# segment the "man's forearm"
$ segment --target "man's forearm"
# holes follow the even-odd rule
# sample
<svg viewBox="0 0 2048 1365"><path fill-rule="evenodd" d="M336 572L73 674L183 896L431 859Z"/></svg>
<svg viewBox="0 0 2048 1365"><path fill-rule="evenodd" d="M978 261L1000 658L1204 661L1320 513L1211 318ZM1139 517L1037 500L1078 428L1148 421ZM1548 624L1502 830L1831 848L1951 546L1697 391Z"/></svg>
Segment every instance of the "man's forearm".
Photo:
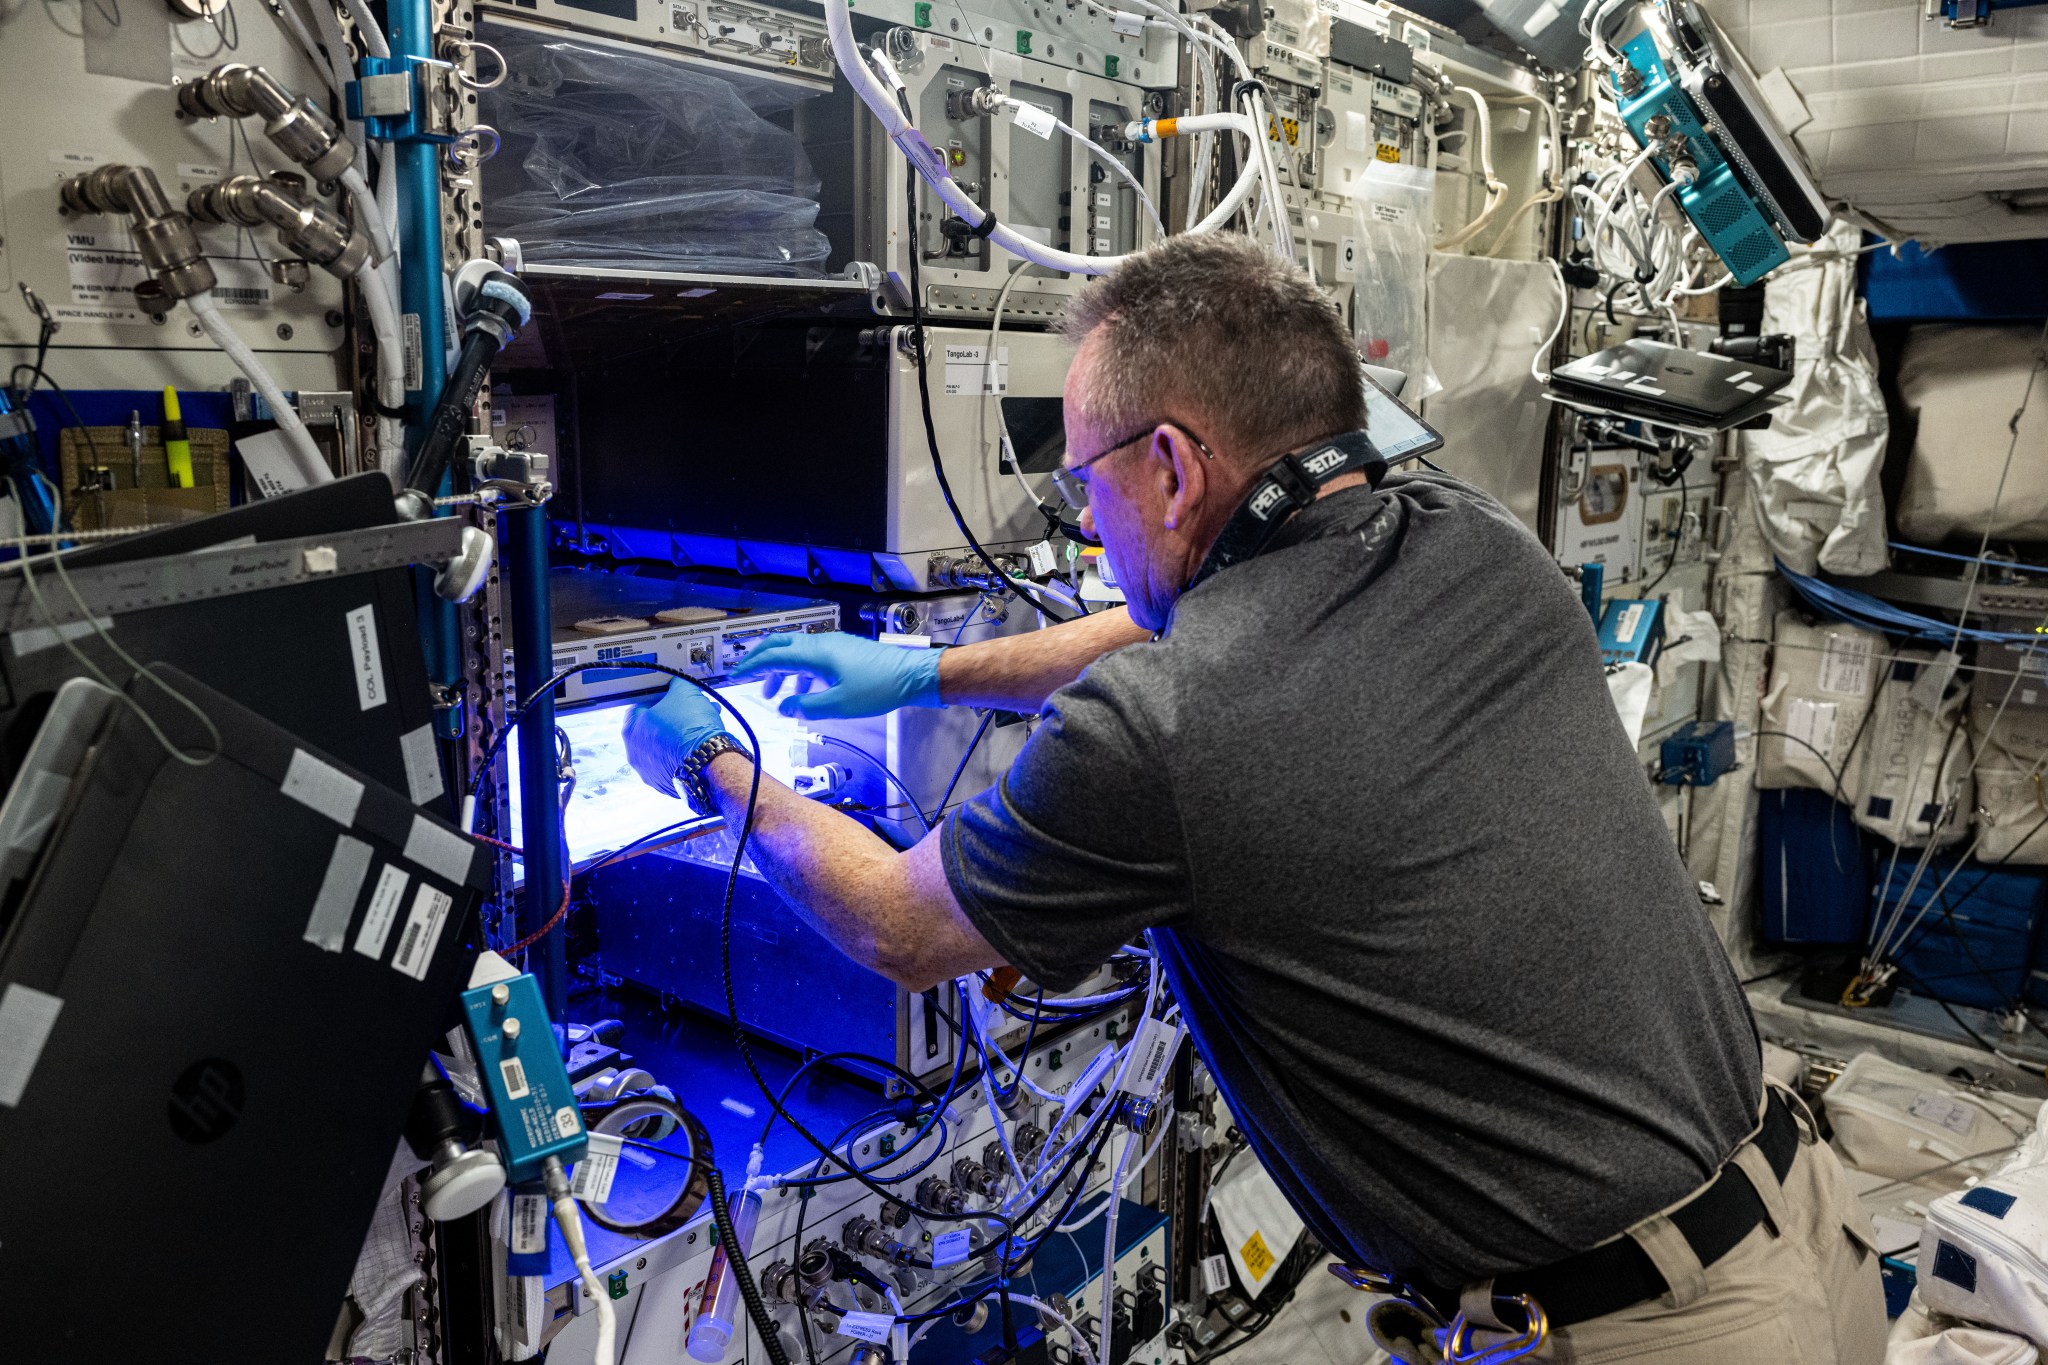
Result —
<svg viewBox="0 0 2048 1365"><path fill-rule="evenodd" d="M940 698L946 703L1035 713L1055 690L1073 681L1092 661L1117 648L1149 638L1149 633L1134 624L1125 608L1118 607L1037 631L946 649L940 658Z"/></svg>
<svg viewBox="0 0 2048 1365"><path fill-rule="evenodd" d="M907 853L901 853L844 814L826 807L763 775L747 849L758 869L783 897L852 960L915 991L955 975L1001 962L961 915L943 876L935 834ZM708 784L729 829L737 833L745 816L754 765L739 753L719 756L707 769Z"/></svg>

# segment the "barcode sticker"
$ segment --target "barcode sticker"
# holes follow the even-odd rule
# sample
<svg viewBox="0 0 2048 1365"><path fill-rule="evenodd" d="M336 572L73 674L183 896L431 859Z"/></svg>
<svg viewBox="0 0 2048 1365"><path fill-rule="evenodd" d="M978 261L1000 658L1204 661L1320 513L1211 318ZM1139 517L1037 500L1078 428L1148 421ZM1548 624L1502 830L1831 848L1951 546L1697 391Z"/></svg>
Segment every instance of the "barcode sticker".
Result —
<svg viewBox="0 0 2048 1365"><path fill-rule="evenodd" d="M1170 1057L1175 1030L1159 1019L1147 1017L1132 1043L1132 1060L1126 1068L1120 1090L1125 1093L1149 1096L1156 1092Z"/></svg>
<svg viewBox="0 0 2048 1365"><path fill-rule="evenodd" d="M971 1231L965 1227L938 1234L932 1242L931 1260L934 1268L943 1268L966 1261L972 1251Z"/></svg>
<svg viewBox="0 0 2048 1365"><path fill-rule="evenodd" d="M420 390L423 386L421 332L420 314L408 311L401 317L405 377L403 386L409 391Z"/></svg>
<svg viewBox="0 0 2048 1365"><path fill-rule="evenodd" d="M380 873L371 895L368 909L354 944L354 951L375 960L382 958L409 876L397 866L387 864Z"/></svg>
<svg viewBox="0 0 2048 1365"><path fill-rule="evenodd" d="M271 297L271 290L251 287L233 287L216 285L210 293L222 305L257 308L269 306Z"/></svg>
<svg viewBox="0 0 2048 1365"><path fill-rule="evenodd" d="M513 1198L512 1216L508 1240L508 1250L515 1255L535 1255L546 1251L547 1200L543 1194L516 1194Z"/></svg>
<svg viewBox="0 0 2048 1365"><path fill-rule="evenodd" d="M849 1311L843 1314L837 1327L838 1334L873 1344L886 1344L894 1320L890 1314L859 1311Z"/></svg>
<svg viewBox="0 0 2048 1365"><path fill-rule="evenodd" d="M1631 603L1623 608L1617 615L1615 631L1615 639L1618 645L1629 645L1634 643L1636 634L1646 615L1647 609L1643 603Z"/></svg>
<svg viewBox="0 0 2048 1365"><path fill-rule="evenodd" d="M1869 691L1874 645L1870 638L1837 630L1826 636L1817 684L1820 690L1838 695L1862 697Z"/></svg>
<svg viewBox="0 0 2048 1365"><path fill-rule="evenodd" d="M451 897L429 884L422 883L416 894L403 931L399 948L390 965L394 969L417 980L424 980L452 901Z"/></svg>
<svg viewBox="0 0 2048 1365"><path fill-rule="evenodd" d="M508 1337L519 1345L537 1348L546 1314L544 1277L540 1275L510 1275L507 1282L506 1305Z"/></svg>
<svg viewBox="0 0 2048 1365"><path fill-rule="evenodd" d="M1816 702L1808 698L1796 697L1791 700L1784 729L1791 740L1801 742L1824 757L1832 755L1839 707L1834 702Z"/></svg>
<svg viewBox="0 0 2048 1365"><path fill-rule="evenodd" d="M1221 1253L1204 1257L1201 1263L1201 1270L1204 1292L1212 1294L1219 1293L1228 1288L1230 1276L1228 1257Z"/></svg>
<svg viewBox="0 0 2048 1365"><path fill-rule="evenodd" d="M589 1137L586 1153L574 1166L569 1191L578 1200L587 1204L603 1204L608 1200L618 1169L619 1157L624 1145L623 1137L593 1132Z"/></svg>
<svg viewBox="0 0 2048 1365"><path fill-rule="evenodd" d="M506 1098L513 1100L521 1099L530 1093L522 1062L517 1057L508 1057L500 1061L499 1067L505 1088Z"/></svg>

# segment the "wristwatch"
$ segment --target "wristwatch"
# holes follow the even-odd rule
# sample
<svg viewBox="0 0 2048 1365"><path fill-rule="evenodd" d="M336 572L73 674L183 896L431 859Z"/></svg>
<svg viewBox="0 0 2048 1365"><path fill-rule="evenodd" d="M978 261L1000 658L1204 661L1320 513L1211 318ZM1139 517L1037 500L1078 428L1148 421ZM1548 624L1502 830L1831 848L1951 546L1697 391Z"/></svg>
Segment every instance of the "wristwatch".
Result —
<svg viewBox="0 0 2048 1365"><path fill-rule="evenodd" d="M724 753L737 753L752 761L752 756L732 735L721 732L706 739L684 759L674 775L674 781L681 786L693 806L701 814L716 814L717 808L705 780L705 774L711 762Z"/></svg>

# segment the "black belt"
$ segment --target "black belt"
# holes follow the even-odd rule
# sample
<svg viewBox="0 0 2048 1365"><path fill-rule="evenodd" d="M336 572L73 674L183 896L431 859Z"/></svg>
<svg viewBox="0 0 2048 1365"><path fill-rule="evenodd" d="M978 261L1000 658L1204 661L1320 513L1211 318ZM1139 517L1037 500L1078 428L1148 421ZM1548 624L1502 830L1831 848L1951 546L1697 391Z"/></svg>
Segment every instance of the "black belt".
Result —
<svg viewBox="0 0 2048 1365"><path fill-rule="evenodd" d="M1633 1238L1626 1236L1538 1269L1497 1277L1491 1290L1496 1299L1528 1294L1545 1311L1552 1330L1606 1316L1667 1293L1669 1285L1648 1255ZM1732 1162L1709 1187L1668 1216L1704 1267L1713 1266L1765 1218L1765 1206L1748 1176ZM1800 1141L1798 1124L1782 1097L1772 1090L1761 1129L1754 1141L1781 1184L1796 1157ZM1455 1308L1456 1293L1446 1305L1434 1290L1423 1291L1432 1302Z"/></svg>

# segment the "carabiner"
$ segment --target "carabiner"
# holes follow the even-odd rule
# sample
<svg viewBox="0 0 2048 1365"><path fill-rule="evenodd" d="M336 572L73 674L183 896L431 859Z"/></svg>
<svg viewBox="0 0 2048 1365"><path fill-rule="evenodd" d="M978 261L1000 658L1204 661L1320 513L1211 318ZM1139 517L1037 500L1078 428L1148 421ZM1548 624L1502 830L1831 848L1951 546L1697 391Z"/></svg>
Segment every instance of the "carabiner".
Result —
<svg viewBox="0 0 2048 1365"><path fill-rule="evenodd" d="M1532 1355L1546 1343L1549 1333L1547 1315L1533 1298L1525 1294L1506 1298L1496 1298L1494 1303L1516 1305L1523 1312L1527 1326L1521 1334L1489 1347L1471 1348L1470 1337L1474 1329L1462 1310L1438 1335L1438 1344L1447 1365L1503 1365Z"/></svg>

